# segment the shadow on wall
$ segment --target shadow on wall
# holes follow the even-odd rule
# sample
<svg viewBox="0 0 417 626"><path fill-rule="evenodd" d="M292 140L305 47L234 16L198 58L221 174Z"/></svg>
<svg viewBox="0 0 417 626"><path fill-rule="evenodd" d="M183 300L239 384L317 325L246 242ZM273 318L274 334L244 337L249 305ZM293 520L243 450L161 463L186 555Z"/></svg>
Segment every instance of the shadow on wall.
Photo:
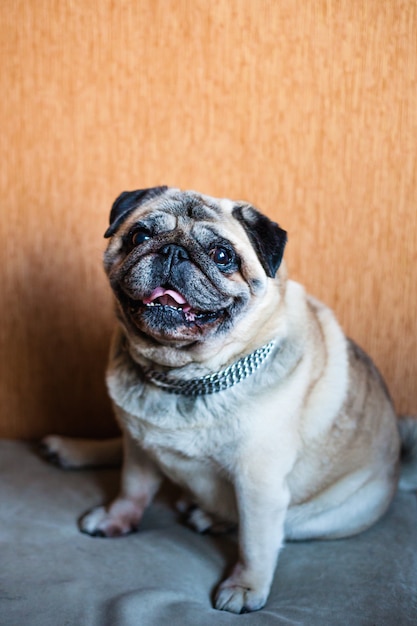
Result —
<svg viewBox="0 0 417 626"><path fill-rule="evenodd" d="M118 433L104 383L104 376L113 321L111 297L103 276L103 289L93 277L79 276L86 269L72 259L66 261L62 254L56 259L53 254L48 254L41 265L26 255L25 261L11 278L15 290L12 314L15 318L13 338L4 338L13 344L12 357L20 366L10 364L8 368L10 378L6 390L9 405L16 404L11 415L17 415L21 425L25 424L23 432L17 432L14 436L36 438L50 432L68 435L106 437ZM19 376L12 375L17 371L21 372Z"/></svg>

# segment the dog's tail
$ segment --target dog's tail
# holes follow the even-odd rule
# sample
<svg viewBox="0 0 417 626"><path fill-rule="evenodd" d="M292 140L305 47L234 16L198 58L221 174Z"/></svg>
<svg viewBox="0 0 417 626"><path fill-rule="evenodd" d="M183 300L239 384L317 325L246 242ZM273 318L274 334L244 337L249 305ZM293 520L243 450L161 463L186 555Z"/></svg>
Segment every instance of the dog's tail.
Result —
<svg viewBox="0 0 417 626"><path fill-rule="evenodd" d="M399 485L400 489L408 491L417 490L417 416L401 416L398 421L401 440L401 465Z"/></svg>

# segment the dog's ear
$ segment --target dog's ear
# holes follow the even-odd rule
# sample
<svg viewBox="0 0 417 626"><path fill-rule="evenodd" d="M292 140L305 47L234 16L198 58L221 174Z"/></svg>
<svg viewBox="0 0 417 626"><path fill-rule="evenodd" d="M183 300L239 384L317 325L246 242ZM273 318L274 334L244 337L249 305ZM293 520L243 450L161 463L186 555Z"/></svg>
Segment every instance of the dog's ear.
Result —
<svg viewBox="0 0 417 626"><path fill-rule="evenodd" d="M104 235L105 238L109 238L115 233L122 222L127 218L129 214L144 202L165 192L169 188L165 186L156 187L123 192L117 197L112 206L110 214L110 225Z"/></svg>
<svg viewBox="0 0 417 626"><path fill-rule="evenodd" d="M249 238L268 277L274 277L282 261L284 250L287 240L287 233L278 224L274 222L250 205L236 206L233 210L233 215L243 226Z"/></svg>

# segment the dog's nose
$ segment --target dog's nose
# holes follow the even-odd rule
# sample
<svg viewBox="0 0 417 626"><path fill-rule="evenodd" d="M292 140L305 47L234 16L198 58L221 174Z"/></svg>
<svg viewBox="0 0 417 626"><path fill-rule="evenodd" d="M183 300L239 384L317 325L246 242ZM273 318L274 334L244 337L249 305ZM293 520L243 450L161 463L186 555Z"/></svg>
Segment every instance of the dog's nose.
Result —
<svg viewBox="0 0 417 626"><path fill-rule="evenodd" d="M170 265L172 265L189 259L189 254L185 248L176 244L167 244L160 249L160 254L166 258Z"/></svg>

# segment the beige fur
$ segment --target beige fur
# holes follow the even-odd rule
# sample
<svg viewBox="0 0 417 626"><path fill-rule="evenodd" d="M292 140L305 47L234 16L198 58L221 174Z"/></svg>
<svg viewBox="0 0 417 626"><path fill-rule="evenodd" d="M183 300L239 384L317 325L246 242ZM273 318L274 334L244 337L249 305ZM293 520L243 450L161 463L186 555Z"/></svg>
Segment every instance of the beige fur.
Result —
<svg viewBox="0 0 417 626"><path fill-rule="evenodd" d="M345 337L331 310L306 294L302 286L287 279L284 263L273 278L267 276L245 230L232 213L235 203L194 195L199 199L220 208L220 217L213 220L244 260L239 273L228 278L231 290L246 288L249 302L226 335L209 334L193 344L185 340L159 341L145 334L132 332L122 307L118 307L120 324L113 338L106 383L124 439L124 461L120 496L108 506L95 509L82 519L82 531L111 537L135 530L165 475L182 487L199 509L193 512L195 526L203 530L220 521L239 524L239 555L234 569L220 585L215 598L215 607L237 613L259 609L265 604L279 553L285 539L336 538L356 534L374 523L388 508L398 482L400 441L394 409L381 377L368 357ZM147 365L170 370L176 377L191 378L221 369L275 338L274 356L253 375L225 391L195 398L166 393L143 379L139 369ZM106 256L106 267L110 278L125 264L119 241L138 220L161 208L162 199L169 214L169 199L181 197L179 190L170 190L132 211L112 237ZM190 234L198 221L179 218L172 227ZM63 451L55 439L54 450L59 456Z"/></svg>

